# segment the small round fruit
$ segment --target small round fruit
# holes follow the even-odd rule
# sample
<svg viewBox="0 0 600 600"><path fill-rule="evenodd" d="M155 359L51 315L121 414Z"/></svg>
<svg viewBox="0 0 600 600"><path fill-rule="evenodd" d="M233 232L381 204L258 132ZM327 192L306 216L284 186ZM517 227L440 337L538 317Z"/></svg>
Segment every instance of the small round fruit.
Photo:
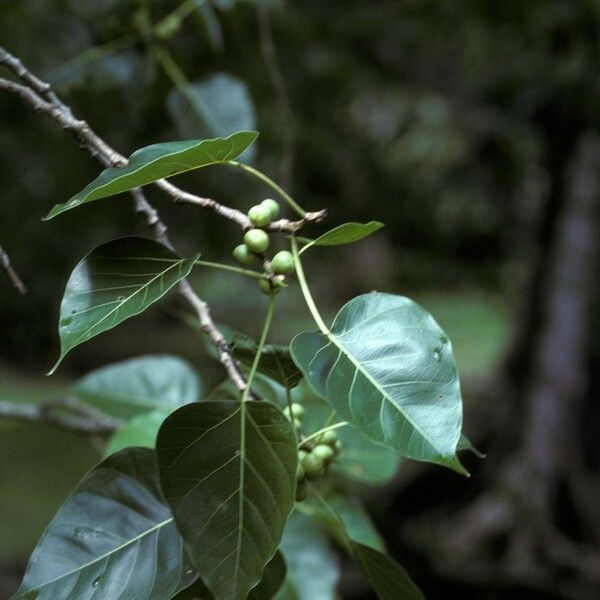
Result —
<svg viewBox="0 0 600 600"><path fill-rule="evenodd" d="M264 227L270 222L271 218L271 213L268 207L261 204L262 205L256 205L250 208L248 212L248 216L251 222L257 227Z"/></svg>
<svg viewBox="0 0 600 600"><path fill-rule="evenodd" d="M279 204L274 200L269 198L262 201L261 205L269 211L270 220L274 219L278 216L279 212Z"/></svg>
<svg viewBox="0 0 600 600"><path fill-rule="evenodd" d="M298 452L298 458L299 464L304 458L304 457L308 455L308 452L302 449L301 448Z"/></svg>
<svg viewBox="0 0 600 600"><path fill-rule="evenodd" d="M313 449L312 454L321 460L325 464L329 463L335 458L335 453L333 449L328 445L323 444L319 444Z"/></svg>
<svg viewBox="0 0 600 600"><path fill-rule="evenodd" d="M308 487L306 483L307 482L303 480L297 484L296 495L296 501L300 502L301 501L305 500L308 495Z"/></svg>
<svg viewBox="0 0 600 600"><path fill-rule="evenodd" d="M305 471L307 479L317 479L321 477L323 473L324 469L324 465L323 461L312 453L309 453L302 461L302 465Z"/></svg>
<svg viewBox="0 0 600 600"><path fill-rule="evenodd" d="M337 440L334 445L334 448L333 448L336 455L337 455L342 451L343 447L342 442L339 440Z"/></svg>
<svg viewBox="0 0 600 600"><path fill-rule="evenodd" d="M246 266L250 265L255 261L255 257L249 250L246 244L240 244L234 249L232 254L235 259L241 264Z"/></svg>
<svg viewBox="0 0 600 600"><path fill-rule="evenodd" d="M293 417L301 420L304 417L305 411L304 407L301 404L297 403L292 403L291 406L291 413ZM286 409L289 413L289 408L286 407Z"/></svg>
<svg viewBox="0 0 600 600"><path fill-rule="evenodd" d="M263 253L269 247L269 237L266 232L260 229L251 229L244 234L244 241L250 252L257 254Z"/></svg>
<svg viewBox="0 0 600 600"><path fill-rule="evenodd" d="M294 426L296 430L300 430L302 427L302 422L300 419L294 418L293 421Z"/></svg>
<svg viewBox="0 0 600 600"><path fill-rule="evenodd" d="M275 273L286 274L290 274L294 272L295 268L293 255L288 251L280 251L272 258L271 262L272 268Z"/></svg>
<svg viewBox="0 0 600 600"><path fill-rule="evenodd" d="M333 447L338 439L335 430L329 430L320 435L317 442L320 444L325 444Z"/></svg>
<svg viewBox="0 0 600 600"><path fill-rule="evenodd" d="M274 294L278 294L281 288L277 287L272 288L268 280L266 279L260 279L258 282L259 287L262 292L268 295Z"/></svg>
<svg viewBox="0 0 600 600"><path fill-rule="evenodd" d="M302 467L302 463L298 463L296 474L296 479L298 482L303 480L304 479L306 474L303 465Z"/></svg>

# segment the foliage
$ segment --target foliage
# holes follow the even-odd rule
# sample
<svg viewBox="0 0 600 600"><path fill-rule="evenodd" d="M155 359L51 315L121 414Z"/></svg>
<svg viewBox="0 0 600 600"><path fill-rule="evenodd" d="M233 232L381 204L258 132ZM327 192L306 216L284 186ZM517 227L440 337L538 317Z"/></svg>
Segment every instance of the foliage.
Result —
<svg viewBox="0 0 600 600"><path fill-rule="evenodd" d="M17 598L66 598L95 588L112 597L169 598L194 583L216 600L273 597L279 588L303 598L305 581L298 541L284 539L284 530L294 508L319 522L354 557L380 598L392 598L399 588L409 597L421 597L408 576L386 553L380 538L345 482L353 478L373 483L389 478L401 457L443 464L465 474L455 452L471 445L461 433L461 396L449 339L425 310L405 297L376 293L359 296L341 308L331 328L327 328L314 302L304 272L295 235L291 234L290 260L307 304L321 332L297 334L289 347L265 344L284 275L263 274L225 265L226 269L257 277L268 298L268 311L259 342L236 334L228 348L246 367L247 385L240 391L230 379L202 401L199 382L190 367L172 356L144 357L109 366L87 376L73 386L73 394L90 407L124 421L108 442L106 460L90 472L56 515L35 550ZM181 259L159 242L140 238L124 238L98 246L76 267L65 289L59 326L62 343L61 360L69 349L149 308L193 269L199 258ZM153 147L151 160L140 161L143 180L127 167L105 171L103 189L118 181L119 191L162 179L173 158L173 143ZM356 242L380 227L380 223L341 225L302 249ZM206 164L205 142L180 143L186 170ZM327 480L339 486L333 496L322 487ZM257 231L267 237L268 221L278 211L273 211ZM286 578L284 559L289 557L291 571ZM310 538L301 542L312 550ZM316 530L315 543L323 545Z"/></svg>

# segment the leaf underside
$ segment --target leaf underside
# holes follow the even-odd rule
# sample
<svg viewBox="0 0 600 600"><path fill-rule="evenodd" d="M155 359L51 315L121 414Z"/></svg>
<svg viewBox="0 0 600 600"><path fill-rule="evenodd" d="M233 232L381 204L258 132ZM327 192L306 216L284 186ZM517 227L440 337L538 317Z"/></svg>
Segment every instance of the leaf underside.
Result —
<svg viewBox="0 0 600 600"><path fill-rule="evenodd" d="M97 335L114 327L125 320L140 313L162 297L175 285L189 274L197 258L182 259L158 242L140 237L126 237L103 244L91 252L76 266L67 283L60 309L59 332L61 343L61 354L51 373L55 371L66 354L73 348Z"/></svg>
<svg viewBox="0 0 600 600"><path fill-rule="evenodd" d="M388 445L404 456L447 466L461 473L467 474L455 455L462 422L462 403L457 372L449 340L430 314L408 298L382 293L372 293L355 297L340 310L328 335L317 332L301 333L291 343L292 356L317 394L325 398L338 413L341 419L349 421L375 441Z"/></svg>
<svg viewBox="0 0 600 600"><path fill-rule="evenodd" d="M47 220L83 204L146 185L153 182L191 170L235 159L254 142L258 135L256 131L240 131L225 138L179 141L155 144L139 149L130 156L127 166L108 168L80 192L73 196L65 203L55 205L45 218Z"/></svg>
<svg viewBox="0 0 600 600"><path fill-rule="evenodd" d="M198 377L190 365L179 357L168 355L146 355L112 364L92 371L76 382L72 389L75 395L83 401L106 413L116 417L125 419L154 410L172 410L188 403L197 401L200 397L201 387Z"/></svg>
<svg viewBox="0 0 600 600"><path fill-rule="evenodd" d="M163 492L172 509L180 531L184 538L200 577L216 600L237 600L244 597L261 580L265 566L273 557L279 545L285 524L294 504L297 457L295 434L291 425L279 409L270 404L258 401L241 403L232 399L187 405L174 412L163 424L157 439L157 454Z"/></svg>
<svg viewBox="0 0 600 600"><path fill-rule="evenodd" d="M89 600L103 598L114 600L165 600L193 582L196 575L186 555L170 509L163 500L158 481L154 452L148 449L132 448L106 459L85 476L74 492L61 507L42 536L31 557L21 586L13 600Z"/></svg>
<svg viewBox="0 0 600 600"><path fill-rule="evenodd" d="M325 233L308 245L318 246L333 246L353 243L361 240L384 227L383 223L376 221L372 221L364 224L360 223L350 222L342 224Z"/></svg>

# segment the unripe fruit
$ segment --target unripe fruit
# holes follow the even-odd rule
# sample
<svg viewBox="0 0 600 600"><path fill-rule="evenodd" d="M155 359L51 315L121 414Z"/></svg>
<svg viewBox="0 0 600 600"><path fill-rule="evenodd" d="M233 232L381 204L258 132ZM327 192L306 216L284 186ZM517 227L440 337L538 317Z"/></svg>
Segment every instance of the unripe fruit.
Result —
<svg viewBox="0 0 600 600"><path fill-rule="evenodd" d="M301 420L304 417L305 411L304 407L301 404L297 403L292 403L291 406L291 413L293 417Z"/></svg>
<svg viewBox="0 0 600 600"><path fill-rule="evenodd" d="M278 203L274 200L269 198L262 201L261 205L269 211L270 220L274 220L278 216L279 212L279 207Z"/></svg>
<svg viewBox="0 0 600 600"><path fill-rule="evenodd" d="M336 433L333 429L325 432L318 437L317 443L321 444L325 444L329 446L334 446L338 438Z"/></svg>
<svg viewBox="0 0 600 600"><path fill-rule="evenodd" d="M300 430L302 426L302 423L300 419L294 418L293 421L294 427L298 430Z"/></svg>
<svg viewBox="0 0 600 600"><path fill-rule="evenodd" d="M341 451L343 447L342 442L339 440L337 440L334 445L334 448L333 448L336 455L337 456Z"/></svg>
<svg viewBox="0 0 600 600"><path fill-rule="evenodd" d="M298 452L298 461L301 462L304 458L304 457L308 455L308 452L302 449L301 448Z"/></svg>
<svg viewBox="0 0 600 600"><path fill-rule="evenodd" d="M251 222L257 227L264 227L270 222L271 218L271 213L268 207L263 205L254 205L248 212L248 216Z"/></svg>
<svg viewBox="0 0 600 600"><path fill-rule="evenodd" d="M304 500L308 495L308 487L306 483L306 481L302 481L297 484L296 495L296 501L300 502Z"/></svg>
<svg viewBox="0 0 600 600"><path fill-rule="evenodd" d="M263 253L269 247L269 237L266 232L260 229L251 229L244 234L244 241L250 252L257 254Z"/></svg>
<svg viewBox="0 0 600 600"><path fill-rule="evenodd" d="M239 244L233 251L233 257L241 264L246 266L250 265L255 261L255 257L249 250L246 244Z"/></svg>
<svg viewBox="0 0 600 600"><path fill-rule="evenodd" d="M302 465L305 471L307 479L317 479L321 477L323 473L324 469L324 465L323 461L312 453L309 453L302 461Z"/></svg>
<svg viewBox="0 0 600 600"><path fill-rule="evenodd" d="M332 461L335 457L335 453L333 449L329 445L319 444L313 449L312 454L326 464Z"/></svg>
<svg viewBox="0 0 600 600"><path fill-rule="evenodd" d="M303 480L305 477L305 472L304 468L301 463L298 463L296 474L296 479L298 482Z"/></svg>
<svg viewBox="0 0 600 600"><path fill-rule="evenodd" d="M272 258L271 262L272 268L275 273L285 274L289 274L294 272L295 268L293 255L288 251L280 251Z"/></svg>
<svg viewBox="0 0 600 600"><path fill-rule="evenodd" d="M264 279L260 279L258 282L259 287L262 292L268 295L274 294L278 294L281 288L277 287L272 288L268 280Z"/></svg>

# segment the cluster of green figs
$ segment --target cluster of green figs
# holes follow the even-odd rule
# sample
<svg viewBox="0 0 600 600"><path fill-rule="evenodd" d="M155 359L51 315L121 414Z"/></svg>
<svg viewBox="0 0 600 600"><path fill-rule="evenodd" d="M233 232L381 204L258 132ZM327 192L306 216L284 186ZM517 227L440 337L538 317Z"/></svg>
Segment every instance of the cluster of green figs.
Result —
<svg viewBox="0 0 600 600"><path fill-rule="evenodd" d="M269 198L264 200L259 204L251 207L247 215L253 226L244 233L244 243L237 246L233 252L233 257L242 265L247 266L252 265L255 260L262 257L268 248L270 243L269 236L265 229L279 214L279 204L274 200ZM277 293L283 286L285 276L294 272L294 262L293 255L288 251L280 251L273 256L270 263L274 277L259 280L260 289L267 294Z"/></svg>
<svg viewBox="0 0 600 600"><path fill-rule="evenodd" d="M330 466L335 460L342 448L342 444L338 439L335 430L326 430L316 438L310 439L300 445L298 452L298 465L296 475L297 484L296 501L302 501L308 496L308 487L307 482L311 480L317 480L325 476ZM293 423L297 431L301 430L304 413L304 407L298 403L294 403L284 409L284 413Z"/></svg>

